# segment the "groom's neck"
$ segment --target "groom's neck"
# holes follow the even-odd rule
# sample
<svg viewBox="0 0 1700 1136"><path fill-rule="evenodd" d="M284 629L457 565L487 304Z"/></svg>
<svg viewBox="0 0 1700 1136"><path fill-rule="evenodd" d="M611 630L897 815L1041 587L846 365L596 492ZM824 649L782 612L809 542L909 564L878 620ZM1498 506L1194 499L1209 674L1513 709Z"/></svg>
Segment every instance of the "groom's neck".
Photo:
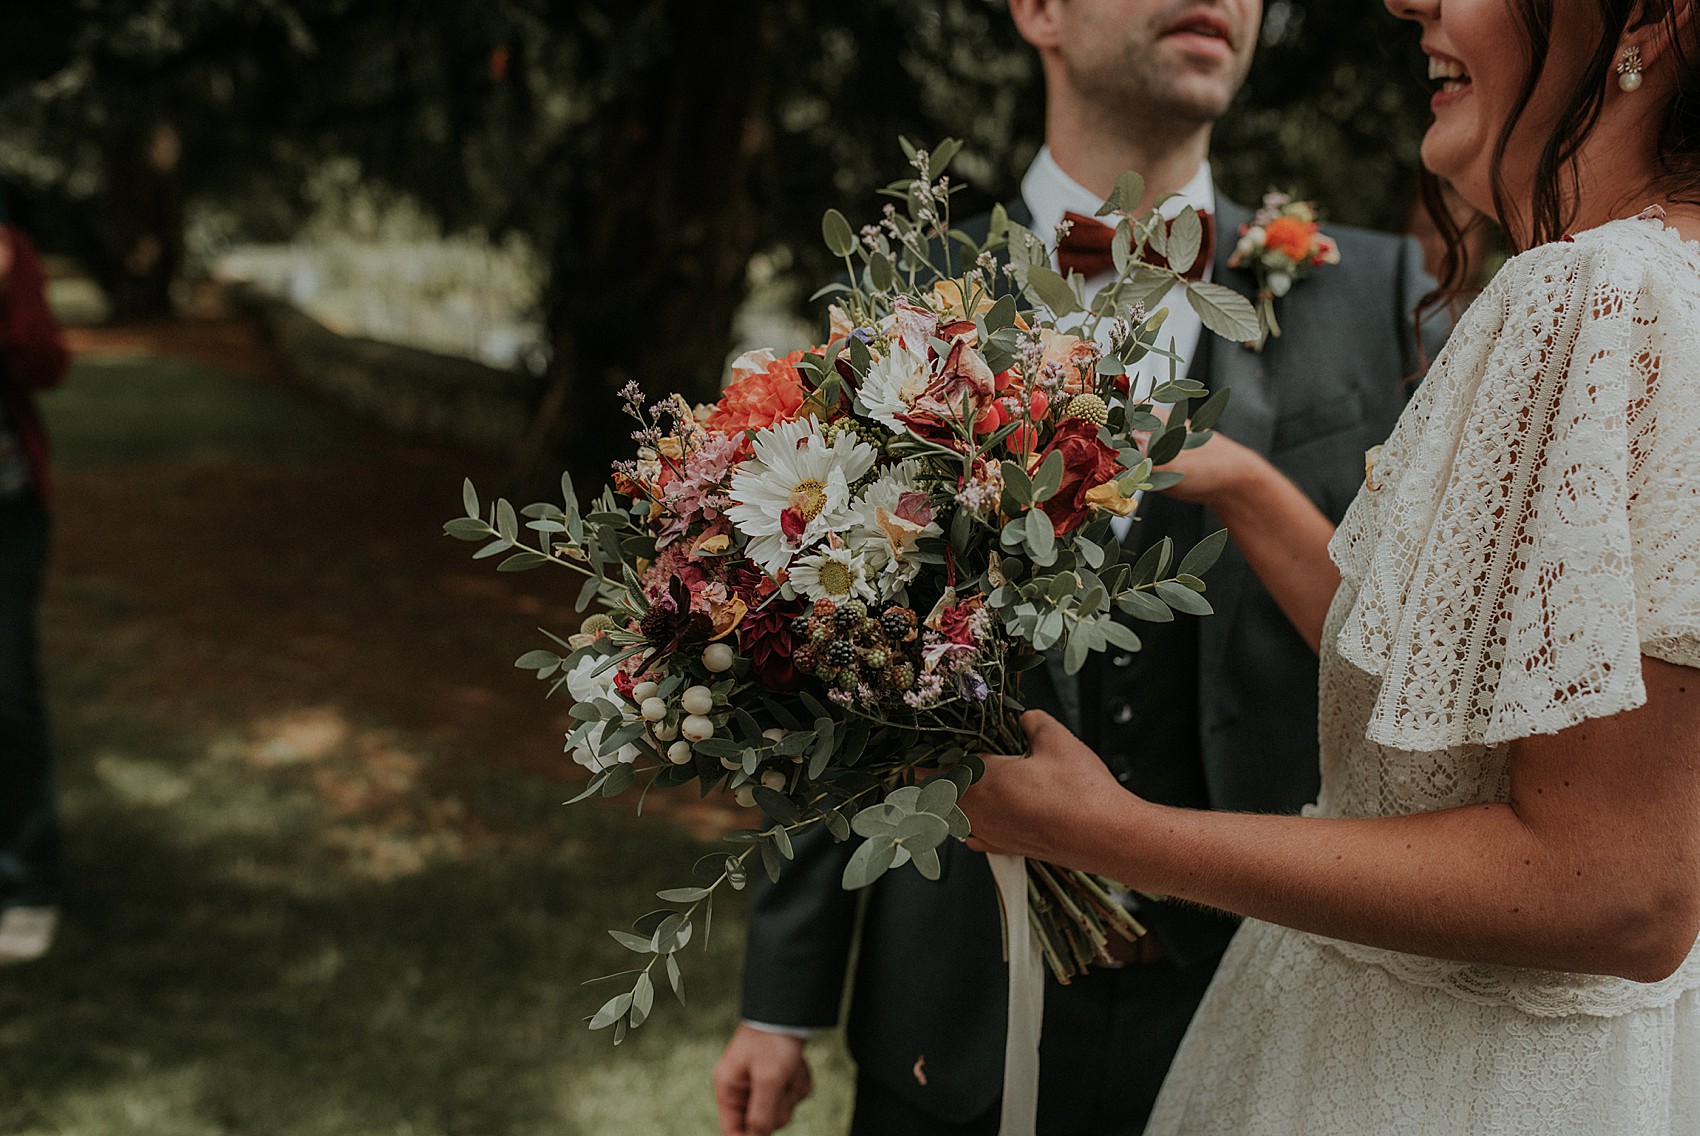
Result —
<svg viewBox="0 0 1700 1136"><path fill-rule="evenodd" d="M1143 121L1090 113L1085 108L1052 98L1047 111L1046 141L1061 170L1101 198L1107 197L1122 173L1132 170L1144 177L1146 190L1140 209L1185 187L1207 158L1212 123L1184 123L1162 114L1142 115Z"/></svg>

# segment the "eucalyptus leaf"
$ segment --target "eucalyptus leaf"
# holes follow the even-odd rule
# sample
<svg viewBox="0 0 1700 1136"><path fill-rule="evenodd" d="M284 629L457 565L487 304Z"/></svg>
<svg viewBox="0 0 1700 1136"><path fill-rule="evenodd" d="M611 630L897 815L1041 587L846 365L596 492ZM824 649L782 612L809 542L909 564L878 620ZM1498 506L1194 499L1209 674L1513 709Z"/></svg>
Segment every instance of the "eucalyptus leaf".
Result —
<svg viewBox="0 0 1700 1136"><path fill-rule="evenodd" d="M842 258L851 254L855 247L855 237L852 228L842 213L835 209L828 209L822 219L822 236L828 250L836 257Z"/></svg>
<svg viewBox="0 0 1700 1136"><path fill-rule="evenodd" d="M626 948L640 954L655 954L651 937L642 937L625 932L610 929L609 935Z"/></svg>
<svg viewBox="0 0 1700 1136"><path fill-rule="evenodd" d="M905 815L912 813L919 807L921 796L921 787L912 785L905 785L889 793L883 802L894 814Z"/></svg>
<svg viewBox="0 0 1700 1136"><path fill-rule="evenodd" d="M755 786L755 803L760 804L762 811L776 820L782 825L793 825L802 820L802 814L794 803L782 792L763 786Z"/></svg>
<svg viewBox="0 0 1700 1136"><path fill-rule="evenodd" d="M1025 470L1017 463L1005 460L1002 464L1003 482L1005 493L1013 498L1016 504L1023 508L1030 506L1034 503L1035 486Z"/></svg>
<svg viewBox="0 0 1700 1136"><path fill-rule="evenodd" d="M857 813L851 823L851 829L855 834L870 838L889 835L895 827L895 812L889 804L881 803L863 809Z"/></svg>
<svg viewBox="0 0 1700 1136"><path fill-rule="evenodd" d="M1225 388L1214 393L1196 410L1192 412L1188 424L1190 429L1195 432L1208 431L1216 425L1229 403L1230 390Z"/></svg>
<svg viewBox="0 0 1700 1136"><path fill-rule="evenodd" d="M921 786L921 793L916 806L917 811L943 817L954 807L960 795L959 787L948 777L938 776Z"/></svg>
<svg viewBox="0 0 1700 1136"><path fill-rule="evenodd" d="M481 508L475 488L469 477L463 480L463 505L467 518L475 520L479 519L481 515Z"/></svg>
<svg viewBox="0 0 1700 1136"><path fill-rule="evenodd" d="M1197 577L1201 577L1215 564L1225 547L1228 537L1227 529L1220 529L1204 537L1190 549L1180 563L1179 572Z"/></svg>
<svg viewBox="0 0 1700 1136"><path fill-rule="evenodd" d="M936 848L930 848L908 847L917 870L926 880L937 881L942 876L942 867L939 855Z"/></svg>
<svg viewBox="0 0 1700 1136"><path fill-rule="evenodd" d="M474 541L483 540L491 534L490 528L481 518L455 518L444 524L444 534L463 541Z"/></svg>
<svg viewBox="0 0 1700 1136"><path fill-rule="evenodd" d="M875 291L882 292L890 291L896 282L895 271L890 260L886 256L876 253L870 259L867 266L869 281Z"/></svg>
<svg viewBox="0 0 1700 1136"><path fill-rule="evenodd" d="M822 813L822 820L824 825L835 840L841 842L849 838L851 834L850 823L841 812L835 809L828 809Z"/></svg>
<svg viewBox="0 0 1700 1136"><path fill-rule="evenodd" d="M1064 464L1062 452L1058 450L1049 454L1042 462L1033 480L1032 487L1033 501L1043 502L1054 496L1060 487L1064 469Z"/></svg>
<svg viewBox="0 0 1700 1136"><path fill-rule="evenodd" d="M1214 610L1206 599L1198 593L1178 583L1171 581L1161 581L1154 587L1158 597L1175 610L1198 616L1210 615Z"/></svg>
<svg viewBox="0 0 1700 1136"><path fill-rule="evenodd" d="M711 893L705 888L697 887L665 889L657 893L657 897L667 902L682 903L694 903L708 898Z"/></svg>
<svg viewBox="0 0 1700 1136"><path fill-rule="evenodd" d="M654 995L653 982L648 972L644 971L639 974L632 992L633 999L630 1014L631 1028L637 1028L649 1015L653 1007Z"/></svg>
<svg viewBox="0 0 1700 1136"><path fill-rule="evenodd" d="M1073 314L1081 309L1073 291L1059 274L1044 264L1034 264L1028 267L1026 285L1028 293L1040 304L1059 317Z"/></svg>
<svg viewBox="0 0 1700 1136"><path fill-rule="evenodd" d="M1084 636L1077 633L1068 637L1064 652L1064 670L1067 675L1076 675L1082 669L1090 654L1089 646Z"/></svg>
<svg viewBox="0 0 1700 1136"><path fill-rule="evenodd" d="M889 836L880 836L865 841L852 855L846 865L842 878L842 886L848 890L856 890L867 886L875 881L891 867L896 858L897 846Z"/></svg>
<svg viewBox="0 0 1700 1136"><path fill-rule="evenodd" d="M549 563L549 557L530 551L520 551L502 561L498 566L498 571L505 572L515 572L531 570Z"/></svg>
<svg viewBox="0 0 1700 1136"><path fill-rule="evenodd" d="M504 498L497 501L496 510L496 522L494 527L501 538L511 544L517 543L519 526L518 519L512 504Z"/></svg>
<svg viewBox="0 0 1700 1136"><path fill-rule="evenodd" d="M1175 459L1184 448L1187 432L1183 423L1176 421L1151 441L1147 454L1154 465L1161 466Z"/></svg>
<svg viewBox="0 0 1700 1136"><path fill-rule="evenodd" d="M589 1028L594 1031L606 1028L623 1018L632 1005L633 997L631 993L627 992L610 999L589 1019Z"/></svg>
<svg viewBox="0 0 1700 1136"><path fill-rule="evenodd" d="M1052 610L1041 617L1032 639L1034 649L1041 651L1048 650L1061 639L1064 629L1064 616L1060 611Z"/></svg>
<svg viewBox="0 0 1700 1136"><path fill-rule="evenodd" d="M684 989L684 983L681 969L674 955L668 954L664 960L670 985L682 1006L685 1002Z"/></svg>
<svg viewBox="0 0 1700 1136"><path fill-rule="evenodd" d="M1103 633L1108 643L1128 652L1138 652L1142 647L1141 641L1133 630L1117 620L1112 619L1104 622L1102 626Z"/></svg>
<svg viewBox="0 0 1700 1136"><path fill-rule="evenodd" d="M916 812L900 820L892 835L913 853L918 848L933 848L949 837L949 825L944 819L929 812Z"/></svg>
<svg viewBox="0 0 1700 1136"><path fill-rule="evenodd" d="M1047 565L1055 561L1055 530L1050 518L1043 510L1034 509L1026 514L1025 528L1027 549L1037 563Z"/></svg>

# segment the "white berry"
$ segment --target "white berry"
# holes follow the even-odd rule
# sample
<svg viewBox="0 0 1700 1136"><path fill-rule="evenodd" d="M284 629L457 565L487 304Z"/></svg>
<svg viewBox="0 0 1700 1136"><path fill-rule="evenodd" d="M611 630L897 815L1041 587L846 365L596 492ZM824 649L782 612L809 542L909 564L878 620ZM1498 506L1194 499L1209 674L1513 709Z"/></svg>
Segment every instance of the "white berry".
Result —
<svg viewBox="0 0 1700 1136"><path fill-rule="evenodd" d="M677 724L669 724L661 721L653 726L652 733L656 740L668 743L678 737L679 731Z"/></svg>
<svg viewBox="0 0 1700 1136"><path fill-rule="evenodd" d="M721 766L729 771L736 771L742 768L742 764L740 759L735 757L724 757L720 759Z"/></svg>
<svg viewBox="0 0 1700 1136"><path fill-rule="evenodd" d="M686 689L681 696L681 705L688 715L705 715L711 712L714 706L714 697L707 686L695 685Z"/></svg>
<svg viewBox="0 0 1700 1136"><path fill-rule="evenodd" d="M644 700L640 706L640 713L645 720L652 722L658 722L666 717L668 708L666 702L658 697L653 696Z"/></svg>
<svg viewBox="0 0 1700 1136"><path fill-rule="evenodd" d="M640 704L659 695L659 685L653 681L643 681L634 685L632 693L633 700Z"/></svg>
<svg viewBox="0 0 1700 1136"><path fill-rule="evenodd" d="M726 643L719 642L710 644L702 651L702 664L708 670L716 673L725 672L731 668L735 657L732 648Z"/></svg>
<svg viewBox="0 0 1700 1136"><path fill-rule="evenodd" d="M776 742L781 740L787 735L788 731L778 727L774 727L763 731L762 737Z"/></svg>
<svg viewBox="0 0 1700 1136"><path fill-rule="evenodd" d="M692 759L692 749L689 742L681 740L675 742L667 749L666 754L669 761L676 765L688 764Z"/></svg>
<svg viewBox="0 0 1700 1136"><path fill-rule="evenodd" d="M784 774L776 770L770 770L763 773L760 779L762 785L775 791L784 790L787 780Z"/></svg>
<svg viewBox="0 0 1700 1136"><path fill-rule="evenodd" d="M715 731L714 723L709 718L699 714L692 713L683 720L680 727L683 737L694 742L703 741L713 736Z"/></svg>
<svg viewBox="0 0 1700 1136"><path fill-rule="evenodd" d="M734 795L735 799L740 806L747 807L752 807L755 802L753 787L749 785L744 785L735 790Z"/></svg>

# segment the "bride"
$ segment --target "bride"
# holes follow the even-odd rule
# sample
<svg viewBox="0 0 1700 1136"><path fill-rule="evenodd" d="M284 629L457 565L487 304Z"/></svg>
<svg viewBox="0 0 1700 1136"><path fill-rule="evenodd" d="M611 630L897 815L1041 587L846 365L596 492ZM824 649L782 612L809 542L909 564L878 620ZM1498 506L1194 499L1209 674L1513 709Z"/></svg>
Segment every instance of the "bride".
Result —
<svg viewBox="0 0 1700 1136"><path fill-rule="evenodd" d="M1468 310L1384 449L1338 533L1264 460L1223 436L1183 456L1181 493L1209 505L1322 658L1322 795L1304 818L1214 814L1157 806L1124 793L1097 758L1045 714L1030 714L1031 758L995 757L963 801L980 847L1033 856L1247 916L1181 1049L1148 1131L1159 1134L1700 1133L1700 586L1700 244L1700 83L1700 28L1689 0L1387 0L1395 13L1418 23L1438 88L1423 163L1500 222L1520 249Z"/></svg>

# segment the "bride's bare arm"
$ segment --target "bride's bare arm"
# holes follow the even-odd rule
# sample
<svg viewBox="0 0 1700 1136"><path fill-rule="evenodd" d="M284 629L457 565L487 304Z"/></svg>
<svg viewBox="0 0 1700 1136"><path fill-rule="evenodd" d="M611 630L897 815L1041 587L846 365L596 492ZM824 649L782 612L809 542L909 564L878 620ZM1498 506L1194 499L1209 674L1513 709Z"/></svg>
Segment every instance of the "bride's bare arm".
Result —
<svg viewBox="0 0 1700 1136"><path fill-rule="evenodd" d="M1326 551L1334 530L1328 518L1283 474L1256 452L1219 434L1202 446L1186 452L1164 468L1183 474L1183 481L1169 492L1173 497L1205 504L1217 514L1263 584L1314 651L1319 646L1324 620L1339 583L1338 573Z"/></svg>
<svg viewBox="0 0 1700 1136"><path fill-rule="evenodd" d="M1049 716L1034 712L1023 719L1035 744L1032 758L996 757L962 802L981 845L1100 873L1146 892L1169 895L1335 938L1435 957L1657 980L1679 967L1700 934L1700 671L1643 659L1649 701L1643 708L1513 744L1510 801L1391 818L1333 819L1211 813L1153 805L1128 794L1111 779L1102 762Z"/></svg>

